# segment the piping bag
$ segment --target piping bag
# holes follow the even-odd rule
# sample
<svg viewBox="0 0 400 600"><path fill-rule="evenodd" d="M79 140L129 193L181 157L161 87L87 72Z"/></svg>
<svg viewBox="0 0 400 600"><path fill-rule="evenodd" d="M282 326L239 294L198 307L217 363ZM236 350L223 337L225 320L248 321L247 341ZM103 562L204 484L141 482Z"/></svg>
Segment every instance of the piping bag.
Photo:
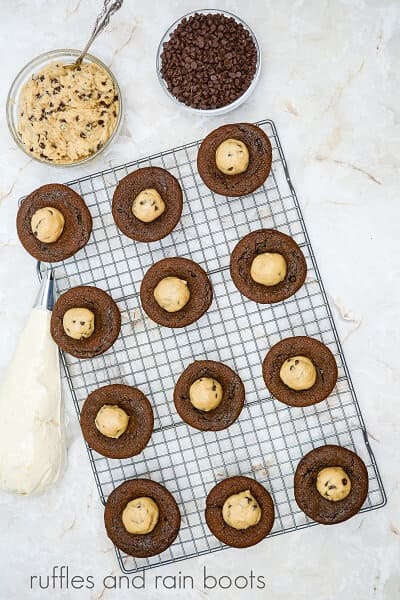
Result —
<svg viewBox="0 0 400 600"><path fill-rule="evenodd" d="M23 330L20 335L15 352L3 378L0 389L0 489L20 495L28 495L41 492L57 481L63 468L66 455L65 435L58 347L53 340L50 333L51 312L54 305L54 272L50 267L43 278L36 300Z"/></svg>

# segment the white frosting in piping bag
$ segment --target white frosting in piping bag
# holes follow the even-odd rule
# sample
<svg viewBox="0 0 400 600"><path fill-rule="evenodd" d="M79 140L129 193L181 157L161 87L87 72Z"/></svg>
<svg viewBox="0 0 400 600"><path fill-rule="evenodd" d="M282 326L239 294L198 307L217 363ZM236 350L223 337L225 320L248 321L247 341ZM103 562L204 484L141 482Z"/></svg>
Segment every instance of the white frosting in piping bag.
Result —
<svg viewBox="0 0 400 600"><path fill-rule="evenodd" d="M0 487L7 491L23 495L33 494L44 490L58 479L65 459L65 439L58 348L50 336L50 325L51 311L41 308L34 308L31 313L19 339L16 350L2 382L0 390Z"/></svg>

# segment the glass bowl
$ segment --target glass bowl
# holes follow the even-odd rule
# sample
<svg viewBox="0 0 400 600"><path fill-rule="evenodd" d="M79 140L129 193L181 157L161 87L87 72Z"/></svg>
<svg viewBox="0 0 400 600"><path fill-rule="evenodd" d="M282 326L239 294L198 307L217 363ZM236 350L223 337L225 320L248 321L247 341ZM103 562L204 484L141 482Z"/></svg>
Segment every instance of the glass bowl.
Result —
<svg viewBox="0 0 400 600"><path fill-rule="evenodd" d="M156 68L159 81L162 88L166 94L173 102L194 114L213 116L223 115L235 109L245 102L253 93L259 79L261 67L261 51L256 37L253 31L245 22L235 15L227 11L216 9L202 9L193 11L184 15L173 23L165 33L160 42L157 53L156 62ZM221 107L213 109L201 109L190 107L179 100L169 91L166 83L161 74L161 58L164 43L168 41L171 34L182 20L193 16L196 14L221 14L227 17L233 18L236 22L242 25L249 33L255 45L257 54L257 61L255 73L251 83L244 93L231 103Z"/></svg>
<svg viewBox="0 0 400 600"><path fill-rule="evenodd" d="M25 146L21 141L18 134L19 110L20 95L23 87L28 80L36 73L42 70L47 64L58 60L67 63L73 63L79 55L80 51L72 49L61 49L47 52L40 55L32 60L22 68L15 78L10 88L7 99L6 108L6 114L8 126L11 134L15 142L24 153L40 163L57 167L69 167L79 165L87 162L93 159L103 152L112 142L119 131L122 122L123 104L120 88L116 79L109 69L101 60L90 54L88 54L84 57L83 62L88 63L95 63L106 71L112 80L119 98L119 109L115 126L113 131L107 141L99 150L88 156L76 161L68 163L57 163L35 156L29 152Z"/></svg>

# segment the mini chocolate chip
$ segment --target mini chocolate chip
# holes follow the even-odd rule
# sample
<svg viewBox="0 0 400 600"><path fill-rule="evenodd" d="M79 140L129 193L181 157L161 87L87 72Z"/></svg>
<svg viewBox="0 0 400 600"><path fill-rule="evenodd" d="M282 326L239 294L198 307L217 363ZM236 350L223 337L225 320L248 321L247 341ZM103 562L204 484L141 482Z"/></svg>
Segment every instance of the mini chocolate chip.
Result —
<svg viewBox="0 0 400 600"><path fill-rule="evenodd" d="M104 120L101 119L96 122L100 125L104 125Z"/></svg>
<svg viewBox="0 0 400 600"><path fill-rule="evenodd" d="M84 139L85 138L87 137L85 133L84 132L80 132L80 137Z"/></svg>
<svg viewBox="0 0 400 600"><path fill-rule="evenodd" d="M85 322L84 321L80 321L80 325L83 325L81 326L85 325Z"/></svg>
<svg viewBox="0 0 400 600"><path fill-rule="evenodd" d="M347 479L345 478L342 479L342 483L345 487L347 484Z"/></svg>

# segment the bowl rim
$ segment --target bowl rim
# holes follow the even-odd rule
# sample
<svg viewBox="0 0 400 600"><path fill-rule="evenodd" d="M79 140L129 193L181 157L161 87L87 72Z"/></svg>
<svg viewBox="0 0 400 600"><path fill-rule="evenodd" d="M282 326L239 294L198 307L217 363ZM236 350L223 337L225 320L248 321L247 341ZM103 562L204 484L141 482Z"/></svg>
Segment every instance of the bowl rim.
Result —
<svg viewBox="0 0 400 600"><path fill-rule="evenodd" d="M108 73L112 80L119 98L119 109L115 126L110 136L103 146L96 152L80 160L68 163L57 163L37 157L30 153L22 143L17 134L17 124L13 112L16 105L18 106L19 99L22 88L28 80L29 73L36 64L43 66L47 63L51 62L57 57L77 57L81 54L80 50L68 48L61 48L47 51L35 56L20 69L15 76L11 84L7 95L6 104L6 118L9 132L17 146L30 158L41 164L59 168L65 168L78 166L90 161L99 156L115 139L120 129L122 122L124 108L124 104L121 89L115 76L107 65L100 59L96 56L90 53L85 54L83 61L94 63L101 67Z"/></svg>
<svg viewBox="0 0 400 600"><path fill-rule="evenodd" d="M222 115L238 107L251 95L255 88L259 78L261 70L261 49L257 38L251 27L241 18L229 11L221 9L209 8L205 8L191 11L183 15L172 23L163 35L158 45L156 57L156 70L159 82L166 95L177 105L194 114L209 116L215 116ZM221 14L225 16L230 17L243 26L250 34L255 45L257 54L257 61L256 68L253 79L248 87L243 94L230 103L221 107L210 109L200 109L189 106L179 100L170 92L164 79L161 75L161 57L164 43L167 42L171 34L181 21L195 15L196 14Z"/></svg>

